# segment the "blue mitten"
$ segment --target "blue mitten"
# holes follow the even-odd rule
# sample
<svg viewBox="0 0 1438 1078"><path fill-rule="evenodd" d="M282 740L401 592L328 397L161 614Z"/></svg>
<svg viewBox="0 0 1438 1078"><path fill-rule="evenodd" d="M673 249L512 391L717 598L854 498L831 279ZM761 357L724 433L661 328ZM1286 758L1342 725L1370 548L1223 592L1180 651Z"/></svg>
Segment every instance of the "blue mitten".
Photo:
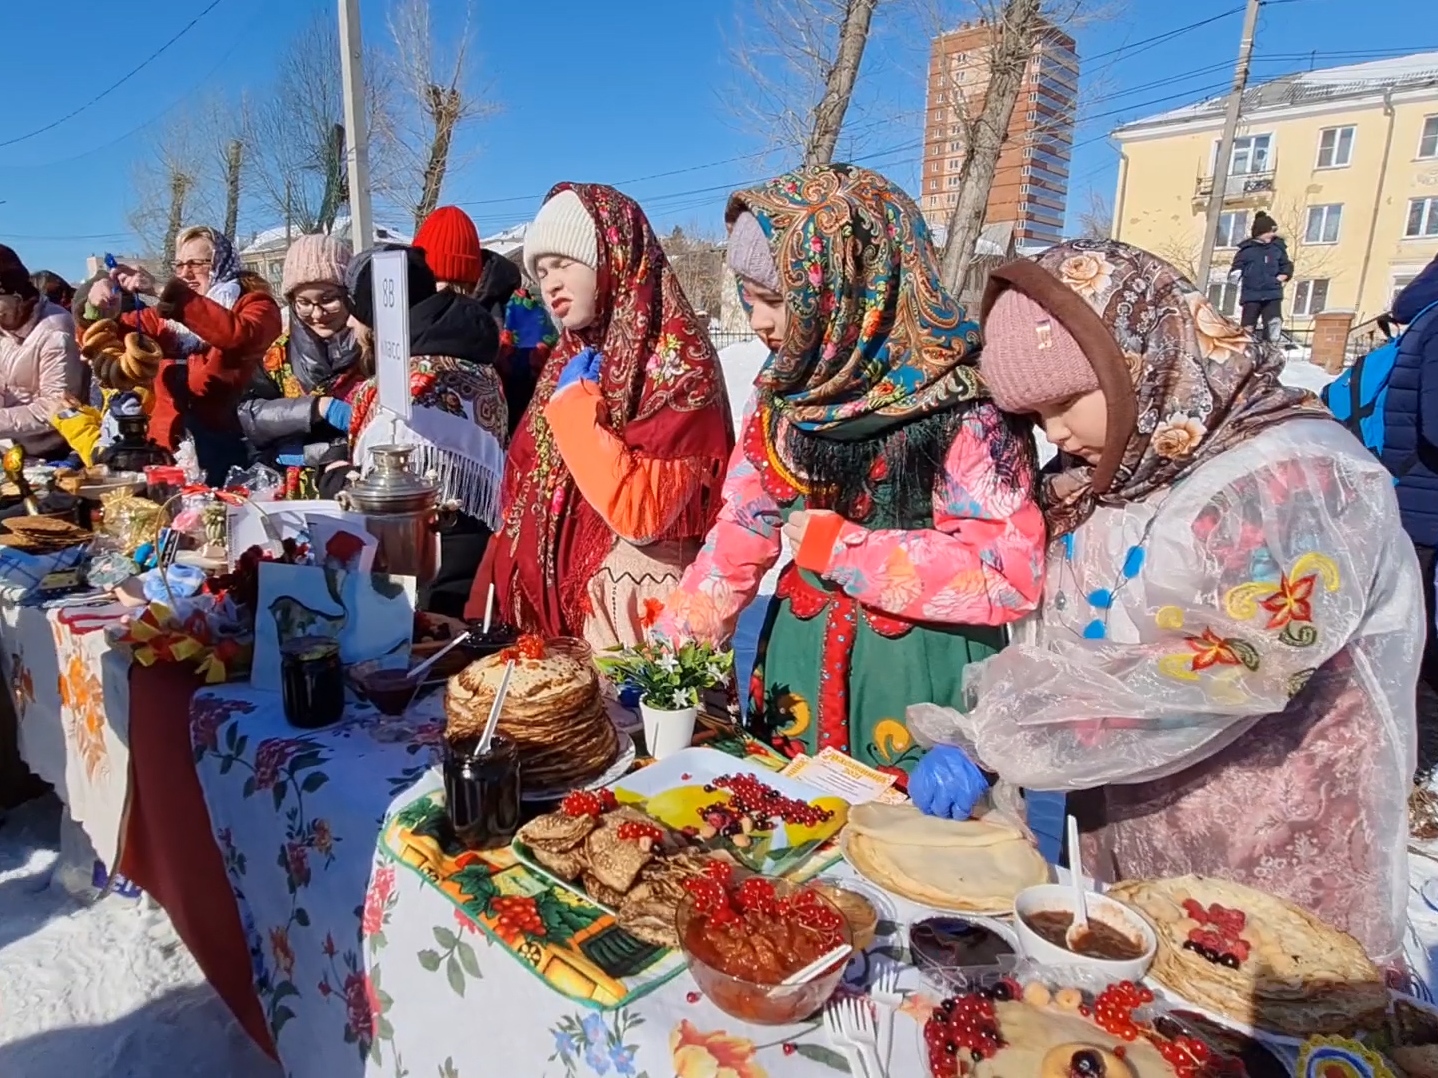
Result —
<svg viewBox="0 0 1438 1078"><path fill-rule="evenodd" d="M347 403L337 399L331 398L326 405L324 411L324 420L338 430L348 432L352 421L352 407Z"/></svg>
<svg viewBox="0 0 1438 1078"><path fill-rule="evenodd" d="M988 789L988 783L979 768L971 761L963 750L953 746L939 745L925 754L911 773L908 788L913 803L925 814L958 820L967 819Z"/></svg>
<svg viewBox="0 0 1438 1078"><path fill-rule="evenodd" d="M600 353L591 347L586 347L568 361L562 370L556 386L556 392L581 380L597 382L602 357Z"/></svg>

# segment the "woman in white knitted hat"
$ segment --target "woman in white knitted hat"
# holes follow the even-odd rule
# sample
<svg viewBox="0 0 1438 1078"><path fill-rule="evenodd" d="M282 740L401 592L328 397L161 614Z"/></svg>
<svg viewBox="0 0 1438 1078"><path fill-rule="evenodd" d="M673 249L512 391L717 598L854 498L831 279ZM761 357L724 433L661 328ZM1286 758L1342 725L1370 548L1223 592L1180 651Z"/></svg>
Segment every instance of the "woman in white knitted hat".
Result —
<svg viewBox="0 0 1438 1078"><path fill-rule="evenodd" d="M329 467L349 461L350 400L366 377L359 369L360 348L350 324L351 307L344 277L352 253L349 243L329 235L304 235L295 240L287 252L282 273L282 295L289 308L289 329L270 347L238 411L246 439L262 461L278 468L285 476L284 497L313 498L320 494L318 480Z"/></svg>
<svg viewBox="0 0 1438 1078"><path fill-rule="evenodd" d="M584 637L597 648L640 641L653 604L666 595L694 556L720 505L720 487L734 437L717 357L640 207L625 195L602 185L560 184L552 192L526 235L524 259L562 333L510 448L504 486L504 517L471 594L469 613L482 616L490 583L494 583L499 616L527 631Z"/></svg>

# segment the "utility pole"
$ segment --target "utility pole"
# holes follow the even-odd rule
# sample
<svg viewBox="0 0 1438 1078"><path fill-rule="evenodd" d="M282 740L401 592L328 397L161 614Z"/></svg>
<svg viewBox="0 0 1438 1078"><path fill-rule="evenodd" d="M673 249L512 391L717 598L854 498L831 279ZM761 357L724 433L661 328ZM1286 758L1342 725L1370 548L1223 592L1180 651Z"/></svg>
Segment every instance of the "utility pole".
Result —
<svg viewBox="0 0 1438 1078"><path fill-rule="evenodd" d="M1210 192L1205 215L1204 232L1196 284L1204 295L1208 294L1209 276L1216 239L1216 227L1224 201L1234 138L1239 117L1242 98L1247 83L1258 15L1262 0L1248 0L1233 84L1226 107L1225 120L1214 164L1212 188Z"/></svg>
<svg viewBox="0 0 1438 1078"><path fill-rule="evenodd" d="M339 35L340 39L346 139L346 157L351 227L351 243L354 250L359 251L372 245L373 235L367 120L365 109L366 94L363 68L359 0L339 0Z"/></svg>

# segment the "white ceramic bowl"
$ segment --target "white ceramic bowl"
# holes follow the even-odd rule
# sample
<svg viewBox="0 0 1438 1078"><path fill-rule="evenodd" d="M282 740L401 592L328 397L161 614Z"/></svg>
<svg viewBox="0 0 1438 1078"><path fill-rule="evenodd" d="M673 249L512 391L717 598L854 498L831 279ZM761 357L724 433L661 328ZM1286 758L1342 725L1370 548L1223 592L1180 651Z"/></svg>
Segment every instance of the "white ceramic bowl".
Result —
<svg viewBox="0 0 1438 1078"><path fill-rule="evenodd" d="M1014 924L1020 948L1025 957L1041 965L1089 970L1106 981L1115 982L1126 980L1137 982L1144 976L1155 958L1157 939L1153 927L1137 912L1114 900L1093 892L1085 893L1089 918L1102 920L1116 928L1120 928L1142 943L1144 950L1140 957L1130 960L1110 960L1079 955L1046 940L1029 927L1026 916L1045 911L1074 911L1073 889L1066 885L1047 884L1027 888L1017 895L1014 902Z"/></svg>

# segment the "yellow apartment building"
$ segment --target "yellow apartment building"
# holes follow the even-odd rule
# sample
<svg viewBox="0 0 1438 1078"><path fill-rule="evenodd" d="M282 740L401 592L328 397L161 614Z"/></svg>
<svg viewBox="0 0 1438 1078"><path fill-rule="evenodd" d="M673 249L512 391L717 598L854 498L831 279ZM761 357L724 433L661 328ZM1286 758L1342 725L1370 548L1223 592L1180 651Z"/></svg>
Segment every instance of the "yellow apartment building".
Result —
<svg viewBox="0 0 1438 1078"><path fill-rule="evenodd" d="M1227 314L1236 311L1238 290L1226 277L1236 245L1249 235L1254 213L1265 210L1277 221L1296 268L1284 300L1285 326L1302 335L1320 310L1352 310L1355 326L1386 311L1394 294L1438 253L1438 51L1373 62L1305 72L1251 87L1245 95L1225 190L1208 293ZM1224 114L1221 97L1122 125L1112 133L1121 153L1111 235L1166 257L1194 277Z"/></svg>

